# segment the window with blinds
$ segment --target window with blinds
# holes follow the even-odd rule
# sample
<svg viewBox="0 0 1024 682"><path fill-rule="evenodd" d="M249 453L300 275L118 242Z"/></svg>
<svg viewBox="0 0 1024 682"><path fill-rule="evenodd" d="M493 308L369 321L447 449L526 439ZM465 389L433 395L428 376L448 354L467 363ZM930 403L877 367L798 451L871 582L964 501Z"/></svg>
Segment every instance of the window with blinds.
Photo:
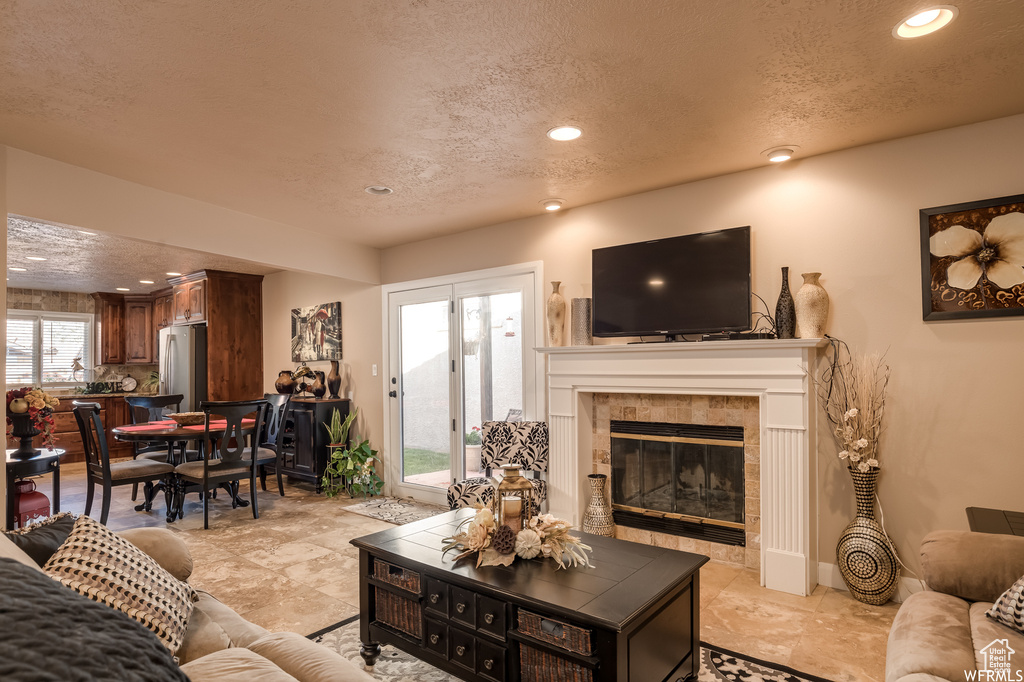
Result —
<svg viewBox="0 0 1024 682"><path fill-rule="evenodd" d="M91 363L92 316L79 314L12 311L8 311L7 324L7 352L6 381L8 388L27 386L52 386L79 383L84 380L83 372L74 373L73 366L76 359L88 367Z"/></svg>

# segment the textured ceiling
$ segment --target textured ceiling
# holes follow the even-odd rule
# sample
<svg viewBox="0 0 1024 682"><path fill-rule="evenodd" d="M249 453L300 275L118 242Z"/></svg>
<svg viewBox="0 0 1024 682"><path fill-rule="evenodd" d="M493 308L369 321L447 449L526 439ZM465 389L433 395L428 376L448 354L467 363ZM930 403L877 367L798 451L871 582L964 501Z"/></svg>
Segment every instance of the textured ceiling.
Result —
<svg viewBox="0 0 1024 682"><path fill-rule="evenodd" d="M148 293L167 287L167 272L187 273L207 269L266 275L278 270L247 261L154 243L127 239L100 234L88 235L71 228L14 217L8 217L7 287L17 288L88 293L100 291L115 292L118 287L130 288L131 293ZM10 267L25 267L26 272L10 271ZM45 261L28 260L27 256L44 257ZM153 285L142 285L139 280L153 280Z"/></svg>
<svg viewBox="0 0 1024 682"><path fill-rule="evenodd" d="M506 0L304 1L91 3L47 0L7 0L0 7L0 143L215 204L380 247L541 213L540 200L561 196L569 207L764 165L764 149L794 143L804 156L1024 112L1024 3L1019 0L956 0L960 17L944 31L913 41L896 41L889 32L900 19L925 6L920 0L688 0ZM586 131L579 141L556 144L543 135L549 126L575 122ZM389 197L370 196L361 189L379 183L396 189Z"/></svg>

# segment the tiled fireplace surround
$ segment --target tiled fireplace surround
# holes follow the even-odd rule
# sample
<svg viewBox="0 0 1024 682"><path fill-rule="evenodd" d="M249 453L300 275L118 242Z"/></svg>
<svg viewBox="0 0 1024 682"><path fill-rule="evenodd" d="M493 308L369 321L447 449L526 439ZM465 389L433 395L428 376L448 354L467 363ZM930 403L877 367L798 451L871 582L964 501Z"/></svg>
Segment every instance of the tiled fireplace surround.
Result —
<svg viewBox="0 0 1024 682"><path fill-rule="evenodd" d="M594 473L606 474L610 485L612 479L610 447L610 420L616 420L743 427L746 547L740 547L623 526L616 526L616 537L632 541L707 555L716 560L760 569L760 418L758 398L754 396L690 395L621 393L593 393L592 397L593 419L592 444Z"/></svg>
<svg viewBox="0 0 1024 682"><path fill-rule="evenodd" d="M548 417L551 441L548 477L549 507L554 514L579 526L590 494L587 473L610 473L608 419L621 408L623 419L642 421L744 425L744 441L748 548L743 549L628 528L617 529L621 538L703 553L723 561L760 568L762 586L804 596L817 586L816 475L814 463L815 413L807 375L824 340L801 339L585 346L538 349L548 356Z"/></svg>

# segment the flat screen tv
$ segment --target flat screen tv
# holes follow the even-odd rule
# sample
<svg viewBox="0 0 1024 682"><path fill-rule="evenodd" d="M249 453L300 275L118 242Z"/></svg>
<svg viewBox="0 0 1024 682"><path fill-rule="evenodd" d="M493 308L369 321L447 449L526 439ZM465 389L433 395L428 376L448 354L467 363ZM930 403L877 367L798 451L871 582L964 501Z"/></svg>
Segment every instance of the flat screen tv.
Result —
<svg viewBox="0 0 1024 682"><path fill-rule="evenodd" d="M735 228L604 248L593 250L593 335L597 337L676 335L749 330L751 325L750 226Z"/></svg>

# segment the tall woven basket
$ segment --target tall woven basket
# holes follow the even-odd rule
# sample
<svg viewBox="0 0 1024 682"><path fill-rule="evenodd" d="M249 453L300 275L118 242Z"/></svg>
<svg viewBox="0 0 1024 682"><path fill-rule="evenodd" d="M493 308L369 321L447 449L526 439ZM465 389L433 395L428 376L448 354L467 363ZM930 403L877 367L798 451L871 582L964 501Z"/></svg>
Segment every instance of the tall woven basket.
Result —
<svg viewBox="0 0 1024 682"><path fill-rule="evenodd" d="M874 501L879 469L862 472L849 469L854 485L857 504L857 515L840 536L837 547L837 564L843 579L852 595L861 602L877 605L887 603L897 589L900 575L900 565L894 547L874 515Z"/></svg>

